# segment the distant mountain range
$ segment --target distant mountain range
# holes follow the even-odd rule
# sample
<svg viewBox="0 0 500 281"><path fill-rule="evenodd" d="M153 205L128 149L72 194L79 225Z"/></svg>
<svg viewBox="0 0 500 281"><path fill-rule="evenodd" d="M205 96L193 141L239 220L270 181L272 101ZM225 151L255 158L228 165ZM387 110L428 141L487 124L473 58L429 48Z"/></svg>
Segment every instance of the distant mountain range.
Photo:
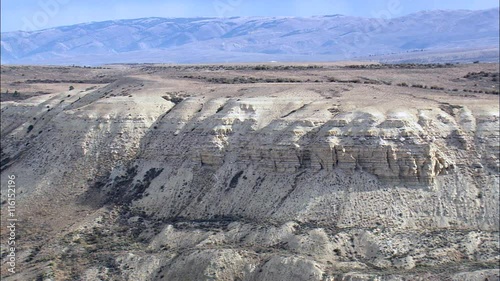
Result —
<svg viewBox="0 0 500 281"><path fill-rule="evenodd" d="M425 11L393 19L362 18L338 15L309 17L247 17L221 18L148 18L87 23L29 32L6 32L1 34L1 64L77 64L92 65L110 63L143 63L148 62L181 63L247 62L361 60L413 61L428 60L445 61L498 60L499 32L499 8L479 11L458 10L446 11Z"/></svg>

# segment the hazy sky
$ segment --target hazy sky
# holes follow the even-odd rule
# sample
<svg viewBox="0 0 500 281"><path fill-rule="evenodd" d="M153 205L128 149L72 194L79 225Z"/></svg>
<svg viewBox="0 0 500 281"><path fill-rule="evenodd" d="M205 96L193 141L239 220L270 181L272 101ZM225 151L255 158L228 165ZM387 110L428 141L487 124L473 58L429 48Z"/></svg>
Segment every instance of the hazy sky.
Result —
<svg viewBox="0 0 500 281"><path fill-rule="evenodd" d="M36 30L56 26L67 25L85 22L148 17L186 17L207 16L220 17L243 16L303 16L337 14L371 17L382 14L396 17L421 10L444 9L469 9L474 10L498 7L499 0L356 0L215 0L80 0L1 0L1 31L26 30Z"/></svg>

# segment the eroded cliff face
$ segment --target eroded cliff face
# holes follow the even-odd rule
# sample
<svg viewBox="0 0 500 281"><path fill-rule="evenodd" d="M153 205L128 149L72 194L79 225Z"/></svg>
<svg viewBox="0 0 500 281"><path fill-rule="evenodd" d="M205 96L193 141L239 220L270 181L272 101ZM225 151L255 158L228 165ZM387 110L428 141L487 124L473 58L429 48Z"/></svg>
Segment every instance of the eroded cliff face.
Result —
<svg viewBox="0 0 500 281"><path fill-rule="evenodd" d="M492 280L498 277L499 181L499 106L489 94L475 98L432 94L412 89L409 94L394 93L390 86L360 86L330 97L319 94L337 86L324 84L314 91L304 85L282 86L267 93L261 88L239 89L228 85L202 94L203 84L189 95L166 94L163 82L145 80L146 88L130 96L109 96L113 89L126 86L112 84L96 89L38 97L19 102L2 103L2 183L10 173L18 177L18 202L20 215L35 226L48 225L46 232L57 231L58 235L42 240L52 248L43 248L36 253L26 246L20 256L39 255L54 262L56 266L33 259L46 275L56 279L78 278L85 280L282 280L425 280L447 276L455 280ZM26 229L26 236L30 237L36 229Z"/></svg>
<svg viewBox="0 0 500 281"><path fill-rule="evenodd" d="M191 219L204 219L216 216L240 216L253 219L292 220L332 223L338 227L374 227L379 223L411 228L441 227L452 224L457 227L478 227L492 230L498 228L496 203L487 200L496 198L498 190L493 188L499 180L495 172L498 168L498 113L488 105L475 108L475 114L466 106L458 107L457 113L448 113L439 108L397 108L382 112L372 108L341 112L338 105L333 105L334 113L321 101L308 100L294 101L287 98L253 98L236 100L207 100L189 99L181 103L153 125L154 129L143 137L140 152L134 160L121 167L116 166L104 189L113 193L118 187L116 177L127 177L129 167L136 167L132 178L144 181L150 171L162 169L147 188L147 195L133 203L148 213L165 217L183 217ZM462 112L467 112L471 121L462 122ZM478 194L485 197L479 201Z"/></svg>

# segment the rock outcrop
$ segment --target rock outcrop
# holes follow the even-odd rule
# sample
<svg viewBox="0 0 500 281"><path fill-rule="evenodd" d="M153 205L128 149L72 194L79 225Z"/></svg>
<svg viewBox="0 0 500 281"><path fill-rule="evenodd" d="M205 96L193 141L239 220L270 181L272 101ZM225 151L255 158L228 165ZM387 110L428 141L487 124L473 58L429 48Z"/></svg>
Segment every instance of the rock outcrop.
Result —
<svg viewBox="0 0 500 281"><path fill-rule="evenodd" d="M41 239L52 249L42 248L35 252L26 246L20 251L44 270L44 274L58 279L111 280L424 280L447 277L453 280L491 280L498 278L499 180L499 107L485 94L478 101L465 97L444 97L438 102L431 93L417 98L407 95L399 102L388 86L377 86L381 94L375 103L365 101L369 86L361 86L336 98L327 98L302 86L287 87L272 95L260 94L234 95L238 90L229 86L206 93L174 98L162 98L165 86L149 82L145 89L129 96L110 96L96 90L81 91L68 97L66 93L37 97L22 101L2 103L2 184L11 173L17 175L19 215L36 227L46 226L46 233L58 232L54 237ZM26 228L26 245L36 245L35 228ZM58 266L44 264L37 255L51 261ZM81 266L70 262L73 257Z"/></svg>

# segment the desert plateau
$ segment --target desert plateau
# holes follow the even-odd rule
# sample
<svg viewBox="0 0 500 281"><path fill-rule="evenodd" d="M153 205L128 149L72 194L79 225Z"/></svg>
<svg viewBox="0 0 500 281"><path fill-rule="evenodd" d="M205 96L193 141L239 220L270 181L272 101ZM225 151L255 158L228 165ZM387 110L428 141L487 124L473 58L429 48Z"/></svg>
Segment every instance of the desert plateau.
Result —
<svg viewBox="0 0 500 281"><path fill-rule="evenodd" d="M188 65L158 64L113 64L96 67L64 66L1 66L1 182L8 182L14 176L17 225L17 275L8 276L8 228L2 227L2 274L5 280L306 280L499 280L499 65L494 63L444 64L288 63ZM2 185L2 216L9 211L8 186Z"/></svg>

